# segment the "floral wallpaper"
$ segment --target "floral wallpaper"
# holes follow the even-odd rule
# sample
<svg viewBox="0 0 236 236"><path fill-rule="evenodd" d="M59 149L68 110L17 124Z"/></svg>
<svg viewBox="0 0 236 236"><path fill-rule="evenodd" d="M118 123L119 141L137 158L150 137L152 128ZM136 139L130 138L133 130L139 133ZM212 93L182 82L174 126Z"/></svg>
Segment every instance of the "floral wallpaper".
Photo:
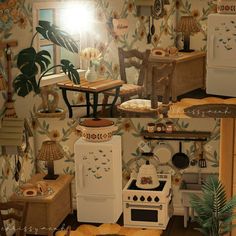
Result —
<svg viewBox="0 0 236 236"><path fill-rule="evenodd" d="M119 69L117 51L117 47L122 47L126 49L136 48L142 50L147 48L166 47L175 45L176 42L181 43L180 38L175 32L176 22L181 15L192 14L198 21L202 28L201 32L191 37L193 48L205 49L206 25L207 15L215 9L215 3L212 1L200 0L174 0L170 1L170 5L165 5L165 13L163 18L154 21L156 30L152 40L151 44L147 44L148 25L148 17L136 16L136 8L133 0L122 0L118 1L110 0L94 0L96 11L96 34L100 37L94 37L94 45L103 53L103 60L98 69L101 74L117 79L119 76ZM31 143L30 151L20 158L21 166L20 179L18 182L14 181L15 167L15 160L19 157L4 155L0 155L0 193L1 199L8 199L11 194L19 184L26 181L36 170L42 171L46 170L44 163L38 162L36 167L36 156L43 140L48 139L59 141L66 153L65 159L55 161L55 168L58 173L63 173L74 174L74 162L73 143L81 135L75 128L77 124L69 119L35 118L35 108L38 104L38 99L34 96L29 96L25 98L18 97L15 93L14 98L17 115L23 118L27 116L30 120L34 129L35 135ZM29 45L32 37L32 0L8 0L0 3L0 42L11 40L17 40L18 46L12 49L14 58L13 65L19 51ZM137 148L137 144L142 139L140 132L146 125L149 120L123 119L114 119L119 127L119 134L123 136L124 155L123 156L123 167L124 185L128 178L138 170L143 161ZM219 120L210 119L188 120L177 120L174 121L178 130L206 129L212 132L211 138L205 148L210 152L207 156L208 171L217 172L218 168L218 158ZM129 29L127 34L120 36L115 35L113 31L112 22L112 18L126 18L129 23ZM173 183L178 184L181 178L182 172L171 167L171 163L167 163L160 168L169 170L173 175ZM6 91L0 91L0 118L3 117L5 109ZM80 94L72 93L72 97L73 103L80 103L84 102L84 97ZM193 143L189 142L184 145L184 149L190 156L193 151ZM0 51L0 59L4 69L5 62L3 51ZM60 100L60 107L66 108L62 98ZM178 151L178 145L173 142L173 150ZM14 66L12 71L14 77L18 72ZM193 166L187 171L197 171L197 167ZM155 147L155 142L151 142L152 147ZM80 112L76 115L81 116L83 112ZM127 146L127 143L132 143L133 145ZM6 75L3 79L7 80ZM176 203L178 206L178 199Z"/></svg>
<svg viewBox="0 0 236 236"><path fill-rule="evenodd" d="M27 46L32 35L32 6L31 1L25 0L7 0L0 3L0 43L13 40L17 40L18 47L12 48L13 60L13 68L15 64L15 58L20 49ZM0 150L0 198L2 201L6 201L16 189L21 184L27 181L35 171L34 144L33 138L29 138L30 146L27 152L22 155L13 155L5 154L1 147ZM16 95L14 95L15 106L18 117L23 118L30 116L28 106L24 106L28 103L20 101ZM6 62L4 50L0 50L0 60L1 64L0 71L3 76L3 80L7 81L6 70L5 71ZM0 119L4 116L5 108L5 102L7 98L7 91L0 91ZM14 67L12 71L13 78L16 74L16 69ZM16 180L15 176L19 176L19 180L17 182ZM1 121L0 126L1 128Z"/></svg>

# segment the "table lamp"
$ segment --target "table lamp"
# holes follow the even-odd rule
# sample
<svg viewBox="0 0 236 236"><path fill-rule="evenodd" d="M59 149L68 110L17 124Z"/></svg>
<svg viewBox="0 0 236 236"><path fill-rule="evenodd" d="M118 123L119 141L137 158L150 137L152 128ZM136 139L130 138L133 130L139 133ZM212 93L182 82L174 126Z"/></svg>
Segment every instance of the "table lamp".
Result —
<svg viewBox="0 0 236 236"><path fill-rule="evenodd" d="M179 23L178 23L176 31L178 32L182 32L184 37L184 49L178 51L183 52L192 52L195 50L190 49L190 34L192 33L196 33L200 31L200 29L195 18L192 16L182 16Z"/></svg>
<svg viewBox="0 0 236 236"><path fill-rule="evenodd" d="M48 140L43 142L41 148L37 157L38 160L47 161L48 174L42 179L51 180L55 180L60 175L55 175L54 172L54 165L53 161L61 159L64 157L64 152L60 145L55 141Z"/></svg>

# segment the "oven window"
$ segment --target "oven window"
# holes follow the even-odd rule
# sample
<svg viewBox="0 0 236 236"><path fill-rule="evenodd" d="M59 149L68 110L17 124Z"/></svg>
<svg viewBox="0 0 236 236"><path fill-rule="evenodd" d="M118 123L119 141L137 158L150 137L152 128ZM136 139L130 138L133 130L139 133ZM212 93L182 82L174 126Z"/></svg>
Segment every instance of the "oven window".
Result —
<svg viewBox="0 0 236 236"><path fill-rule="evenodd" d="M158 222L158 211L156 210L145 210L135 209L131 209L131 220L134 221L141 221L154 222Z"/></svg>

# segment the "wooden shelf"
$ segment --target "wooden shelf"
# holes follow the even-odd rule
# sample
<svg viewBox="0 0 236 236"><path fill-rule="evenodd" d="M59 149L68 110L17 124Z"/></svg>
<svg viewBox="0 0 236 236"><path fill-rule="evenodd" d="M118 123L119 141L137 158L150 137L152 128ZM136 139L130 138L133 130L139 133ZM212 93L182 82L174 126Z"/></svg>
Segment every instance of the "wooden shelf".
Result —
<svg viewBox="0 0 236 236"><path fill-rule="evenodd" d="M144 131L140 134L145 138L143 139L156 140L174 140L193 141L207 141L211 134L211 132L199 131L174 131L171 133L162 132L158 132L150 133L146 131Z"/></svg>

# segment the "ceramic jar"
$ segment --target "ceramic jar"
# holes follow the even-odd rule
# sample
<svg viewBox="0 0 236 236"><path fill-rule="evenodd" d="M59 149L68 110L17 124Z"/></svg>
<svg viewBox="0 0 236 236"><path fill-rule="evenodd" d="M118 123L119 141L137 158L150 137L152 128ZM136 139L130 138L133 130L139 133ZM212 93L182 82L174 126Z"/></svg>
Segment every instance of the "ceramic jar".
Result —
<svg viewBox="0 0 236 236"><path fill-rule="evenodd" d="M173 122L169 121L167 122L166 123L166 133L172 133L174 130L174 126Z"/></svg>
<svg viewBox="0 0 236 236"><path fill-rule="evenodd" d="M147 126L147 130L149 133L153 133L157 130L156 129L155 123L148 123Z"/></svg>
<svg viewBox="0 0 236 236"><path fill-rule="evenodd" d="M159 132L165 132L166 130L166 126L165 125L161 123L157 123L156 126L156 131Z"/></svg>
<svg viewBox="0 0 236 236"><path fill-rule="evenodd" d="M227 14L236 14L236 0L218 0L217 5L217 11L218 13Z"/></svg>
<svg viewBox="0 0 236 236"><path fill-rule="evenodd" d="M108 141L112 138L113 132L117 130L118 129L117 126L114 125L114 122L106 119L85 119L84 121L80 123L77 127L78 130L82 132L82 138L90 142L103 142Z"/></svg>

